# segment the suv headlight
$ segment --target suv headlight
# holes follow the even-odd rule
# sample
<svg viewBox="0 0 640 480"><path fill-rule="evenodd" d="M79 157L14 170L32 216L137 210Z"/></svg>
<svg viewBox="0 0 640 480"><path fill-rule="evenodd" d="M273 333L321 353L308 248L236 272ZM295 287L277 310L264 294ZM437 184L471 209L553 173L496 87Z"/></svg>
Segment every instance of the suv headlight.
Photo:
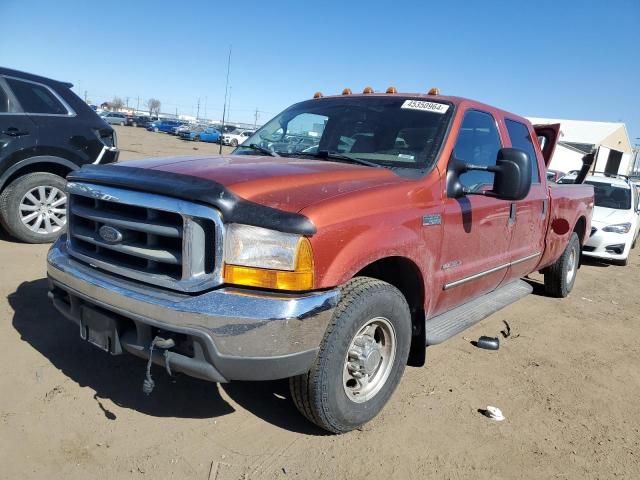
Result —
<svg viewBox="0 0 640 480"><path fill-rule="evenodd" d="M264 228L239 224L229 224L226 228L226 235L224 249L224 279L226 283L273 289L299 291L313 288L314 279L313 258L310 242L305 236L280 232Z"/></svg>
<svg viewBox="0 0 640 480"><path fill-rule="evenodd" d="M622 223L624 224L619 224L611 225L604 227L602 230L606 232L610 232L622 234L628 233L631 227L631 223Z"/></svg>

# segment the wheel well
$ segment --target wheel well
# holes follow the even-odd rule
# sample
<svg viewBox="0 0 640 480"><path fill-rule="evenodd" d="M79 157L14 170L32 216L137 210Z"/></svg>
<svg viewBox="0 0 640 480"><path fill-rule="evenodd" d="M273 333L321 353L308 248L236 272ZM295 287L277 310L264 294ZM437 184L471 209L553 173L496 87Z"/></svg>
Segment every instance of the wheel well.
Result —
<svg viewBox="0 0 640 480"><path fill-rule="evenodd" d="M403 257L388 257L377 261L360 270L355 276L366 276L384 281L396 287L404 296L410 308L412 325L412 341L408 364L412 366L423 366L425 361L425 344L426 346L424 327L425 322L424 301L424 283L421 271L413 261Z"/></svg>
<svg viewBox="0 0 640 480"><path fill-rule="evenodd" d="M582 245L584 244L586 237L586 221L585 217L581 216L576 223L576 224L573 231L577 233L579 237L580 243Z"/></svg>
<svg viewBox="0 0 640 480"><path fill-rule="evenodd" d="M70 168L60 164L51 162L36 162L24 166L11 174L0 188L0 190L4 190L12 181L27 174L39 172L51 173L65 178L66 176L71 170Z"/></svg>

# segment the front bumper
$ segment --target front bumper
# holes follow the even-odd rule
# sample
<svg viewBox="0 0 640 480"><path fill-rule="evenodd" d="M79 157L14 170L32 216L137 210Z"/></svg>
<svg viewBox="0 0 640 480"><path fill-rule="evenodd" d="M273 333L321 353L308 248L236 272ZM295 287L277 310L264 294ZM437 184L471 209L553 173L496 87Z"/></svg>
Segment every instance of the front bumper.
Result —
<svg viewBox="0 0 640 480"><path fill-rule="evenodd" d="M63 236L49 251L48 258L49 295L57 309L69 319L81 326L84 312L90 311L112 319L117 327L117 343L110 352L117 353L121 349L143 358L149 358L149 346L155 335L176 336L177 347L168 353L171 369L202 379L218 382L234 380L269 380L293 376L309 371L339 298L339 289L299 294L270 293L227 287L192 295L169 291L130 281L98 270L68 257ZM153 355L153 362L164 366L165 356L156 349Z"/></svg>
<svg viewBox="0 0 640 480"><path fill-rule="evenodd" d="M583 248L583 255L597 258L613 260L623 260L627 258L633 242L634 231L623 234L612 232L606 232L602 230L607 224L593 224L592 233Z"/></svg>

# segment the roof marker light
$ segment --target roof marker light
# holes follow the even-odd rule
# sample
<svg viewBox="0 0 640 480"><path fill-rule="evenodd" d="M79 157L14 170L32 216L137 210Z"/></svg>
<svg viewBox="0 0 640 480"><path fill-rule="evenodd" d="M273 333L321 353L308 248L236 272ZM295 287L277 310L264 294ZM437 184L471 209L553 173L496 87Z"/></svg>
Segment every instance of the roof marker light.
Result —
<svg viewBox="0 0 640 480"><path fill-rule="evenodd" d="M364 88L363 93L364 94L370 94L374 93L374 89L372 87L368 86Z"/></svg>
<svg viewBox="0 0 640 480"><path fill-rule="evenodd" d="M391 86L387 88L386 93L389 94L393 94L397 93L397 89L393 86Z"/></svg>
<svg viewBox="0 0 640 480"><path fill-rule="evenodd" d="M322 98L323 96L323 94L321 92L317 91L313 96L314 99L318 98Z"/></svg>
<svg viewBox="0 0 640 480"><path fill-rule="evenodd" d="M342 92L342 95L348 95L352 94L352 92L350 88L344 88Z"/></svg>
<svg viewBox="0 0 640 480"><path fill-rule="evenodd" d="M439 95L439 89L437 87L433 87L428 91L428 95Z"/></svg>

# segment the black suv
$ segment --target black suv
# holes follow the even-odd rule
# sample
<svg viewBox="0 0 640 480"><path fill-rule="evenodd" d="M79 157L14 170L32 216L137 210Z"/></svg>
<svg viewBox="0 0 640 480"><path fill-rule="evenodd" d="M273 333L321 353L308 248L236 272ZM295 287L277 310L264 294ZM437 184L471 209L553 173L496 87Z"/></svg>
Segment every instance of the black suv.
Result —
<svg viewBox="0 0 640 480"><path fill-rule="evenodd" d="M52 242L64 230L66 223L66 210L65 177L69 172L89 163L100 164L117 161L118 154L114 130L107 124L71 90L72 84L0 67L0 221L6 230L17 239L32 243Z"/></svg>

